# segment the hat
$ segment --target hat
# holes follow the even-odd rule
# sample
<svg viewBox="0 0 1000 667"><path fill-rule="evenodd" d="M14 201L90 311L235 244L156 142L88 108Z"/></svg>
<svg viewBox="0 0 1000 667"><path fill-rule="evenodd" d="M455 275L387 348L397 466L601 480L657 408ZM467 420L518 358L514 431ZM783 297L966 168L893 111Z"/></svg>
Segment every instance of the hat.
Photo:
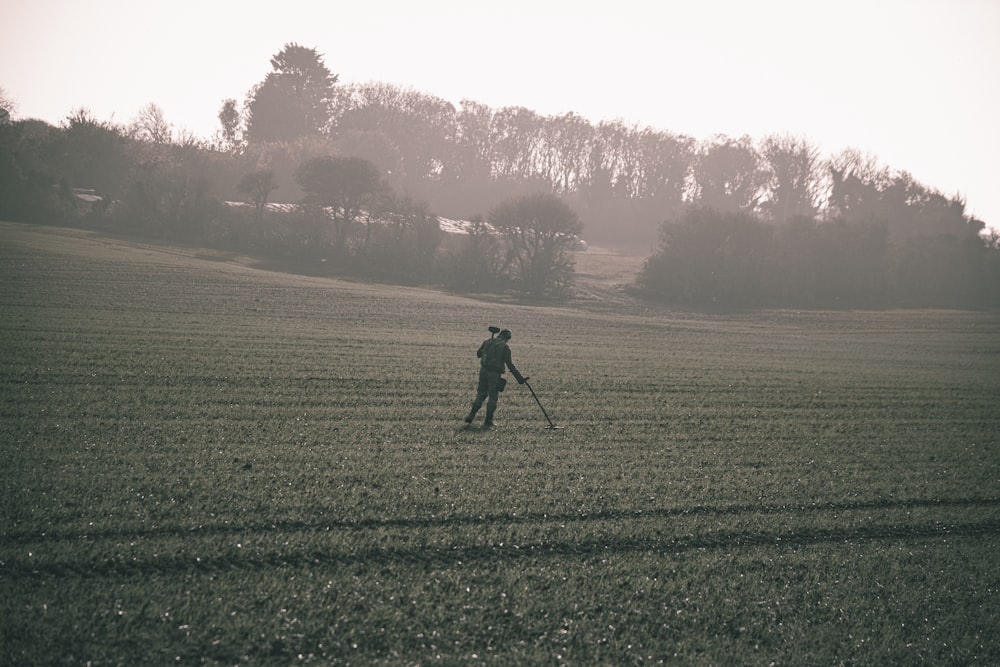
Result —
<svg viewBox="0 0 1000 667"><path fill-rule="evenodd" d="M499 332L499 336L508 340L511 338L511 331L508 329L503 329L503 330Z"/></svg>

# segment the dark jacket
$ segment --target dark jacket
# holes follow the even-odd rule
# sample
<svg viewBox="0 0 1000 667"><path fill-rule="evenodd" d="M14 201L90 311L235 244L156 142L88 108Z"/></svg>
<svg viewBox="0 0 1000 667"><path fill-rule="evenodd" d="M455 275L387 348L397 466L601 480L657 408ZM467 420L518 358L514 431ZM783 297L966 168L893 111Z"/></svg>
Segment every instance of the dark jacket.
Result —
<svg viewBox="0 0 1000 667"><path fill-rule="evenodd" d="M484 369L503 375L505 368L509 369L519 383L524 383L523 377L513 364L511 352L506 340L498 337L485 340L476 352Z"/></svg>

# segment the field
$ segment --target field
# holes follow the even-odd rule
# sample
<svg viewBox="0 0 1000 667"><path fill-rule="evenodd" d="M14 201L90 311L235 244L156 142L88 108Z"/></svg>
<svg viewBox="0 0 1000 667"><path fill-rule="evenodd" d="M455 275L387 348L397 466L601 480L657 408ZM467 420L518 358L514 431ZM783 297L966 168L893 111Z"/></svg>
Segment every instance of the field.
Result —
<svg viewBox="0 0 1000 667"><path fill-rule="evenodd" d="M682 313L607 300L610 288L563 308L494 303L431 291L264 272L242 259L191 249L131 243L77 231L0 223L0 500L0 664L738 664L767 665L1000 664L1000 313L958 311ZM495 431L460 428L474 393L477 348L491 323L512 328L514 359L561 430L550 430L532 395L512 382L502 396Z"/></svg>

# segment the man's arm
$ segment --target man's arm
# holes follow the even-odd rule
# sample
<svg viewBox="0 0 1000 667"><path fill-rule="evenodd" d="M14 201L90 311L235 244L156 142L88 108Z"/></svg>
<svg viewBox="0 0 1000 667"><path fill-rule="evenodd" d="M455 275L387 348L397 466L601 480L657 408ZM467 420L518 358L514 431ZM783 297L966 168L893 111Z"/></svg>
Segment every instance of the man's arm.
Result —
<svg viewBox="0 0 1000 667"><path fill-rule="evenodd" d="M524 384L527 380L527 378L523 377L512 362L512 357L509 346L505 352L505 363L507 367L511 372L519 384Z"/></svg>

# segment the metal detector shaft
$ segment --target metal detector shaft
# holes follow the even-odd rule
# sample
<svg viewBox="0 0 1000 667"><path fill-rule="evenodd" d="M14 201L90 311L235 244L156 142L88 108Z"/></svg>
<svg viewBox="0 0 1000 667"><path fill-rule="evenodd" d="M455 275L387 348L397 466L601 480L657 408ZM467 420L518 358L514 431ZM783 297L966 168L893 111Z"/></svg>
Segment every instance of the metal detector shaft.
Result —
<svg viewBox="0 0 1000 667"><path fill-rule="evenodd" d="M545 409L538 398L530 384L526 379L524 383L526 387L527 386L537 404L538 404L544 415L549 424L549 427L554 429L558 427L553 423Z"/></svg>

